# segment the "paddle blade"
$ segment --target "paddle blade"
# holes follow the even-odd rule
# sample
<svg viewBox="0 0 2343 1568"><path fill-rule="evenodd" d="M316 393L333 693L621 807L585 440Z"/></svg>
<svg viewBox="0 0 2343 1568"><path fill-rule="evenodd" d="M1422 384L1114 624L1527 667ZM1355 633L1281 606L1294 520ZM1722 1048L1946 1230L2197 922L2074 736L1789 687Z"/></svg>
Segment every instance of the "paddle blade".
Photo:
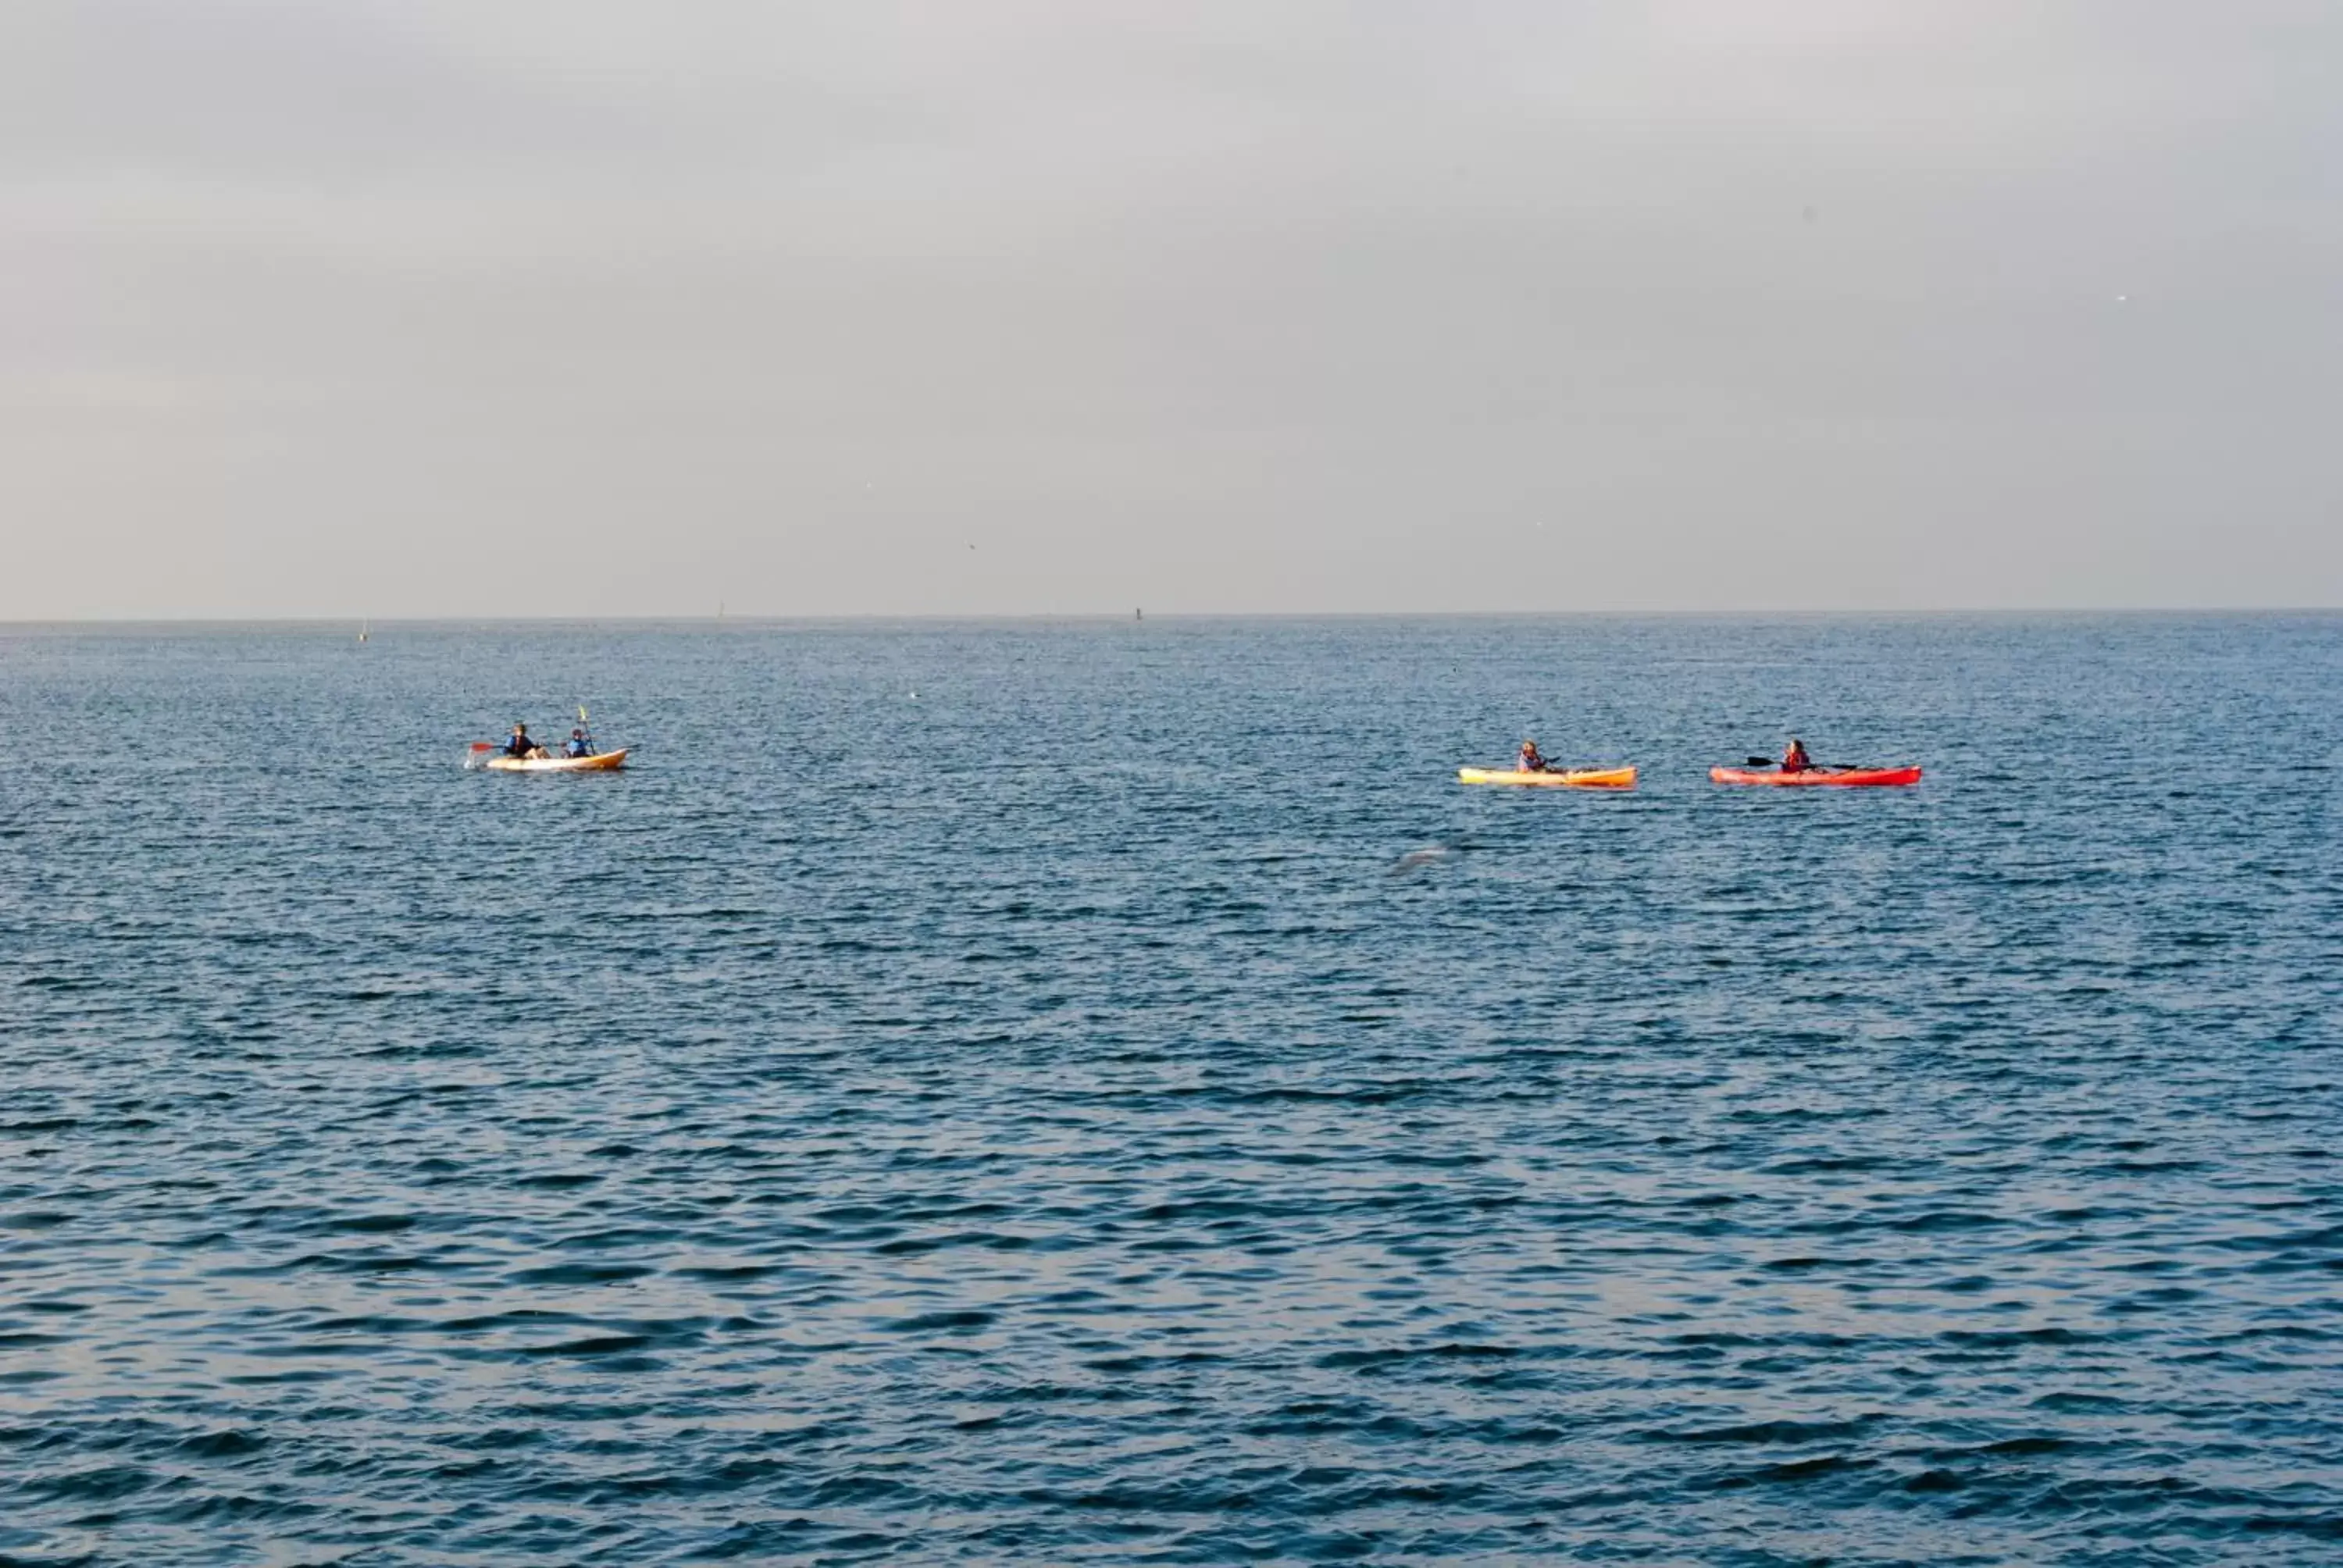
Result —
<svg viewBox="0 0 2343 1568"><path fill-rule="evenodd" d="M487 752L495 749L492 743L477 741L470 744L469 750L474 753Z"/></svg>
<svg viewBox="0 0 2343 1568"><path fill-rule="evenodd" d="M1774 765L1774 759L1763 757L1750 757L1745 759L1745 765L1753 768L1761 767L1769 767Z"/></svg>

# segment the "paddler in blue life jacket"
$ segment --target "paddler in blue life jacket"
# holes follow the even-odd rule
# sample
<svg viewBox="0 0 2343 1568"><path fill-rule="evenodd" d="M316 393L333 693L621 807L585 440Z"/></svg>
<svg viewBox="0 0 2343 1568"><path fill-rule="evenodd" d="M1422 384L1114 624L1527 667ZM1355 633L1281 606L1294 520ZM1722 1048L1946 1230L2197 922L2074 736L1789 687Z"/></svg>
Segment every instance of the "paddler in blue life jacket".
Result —
<svg viewBox="0 0 2343 1568"><path fill-rule="evenodd" d="M1516 762L1516 770L1524 773L1546 772L1548 765L1534 739L1524 739L1520 749Z"/></svg>
<svg viewBox="0 0 2343 1568"><path fill-rule="evenodd" d="M503 749L506 755L525 759L544 758L547 754L544 749L529 737L524 722L516 721L509 738Z"/></svg>
<svg viewBox="0 0 2343 1568"><path fill-rule="evenodd" d="M596 755L590 738L582 728L574 728L564 749L565 755L570 758L583 758Z"/></svg>

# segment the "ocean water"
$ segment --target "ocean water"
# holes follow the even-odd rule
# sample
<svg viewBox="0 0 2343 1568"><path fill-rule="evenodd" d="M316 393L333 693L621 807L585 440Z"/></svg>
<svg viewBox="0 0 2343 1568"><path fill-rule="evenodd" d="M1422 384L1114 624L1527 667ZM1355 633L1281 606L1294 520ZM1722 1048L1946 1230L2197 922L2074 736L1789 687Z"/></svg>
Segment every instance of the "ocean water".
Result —
<svg viewBox="0 0 2343 1568"><path fill-rule="evenodd" d="M1453 620L478 628L0 628L0 1563L634 1563L712 1561L2336 1563L2343 1536L2343 616L2237 618ZM462 747L521 718L559 730L579 699L638 765L620 776L527 778L466 770ZM1825 759L1925 765L1906 791L1734 791L1704 776L1796 732ZM1617 796L1461 789L1455 766L1500 760L1528 733L1557 758L1638 761L1644 787Z"/></svg>

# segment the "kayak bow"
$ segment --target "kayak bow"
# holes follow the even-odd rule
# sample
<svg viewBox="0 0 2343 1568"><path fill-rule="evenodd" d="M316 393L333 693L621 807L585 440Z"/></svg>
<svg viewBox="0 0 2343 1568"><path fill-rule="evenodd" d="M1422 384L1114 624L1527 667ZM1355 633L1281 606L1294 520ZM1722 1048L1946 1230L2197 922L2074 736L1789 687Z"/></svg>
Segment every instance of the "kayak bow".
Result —
<svg viewBox="0 0 2343 1568"><path fill-rule="evenodd" d="M1533 787L1624 789L1634 788L1637 769L1629 767L1529 772L1516 769L1488 769L1466 767L1459 769L1458 782L1470 785L1502 785Z"/></svg>
<svg viewBox="0 0 2343 1568"><path fill-rule="evenodd" d="M1711 769L1711 781L1720 784L1789 787L1813 786L1834 787L1859 787L1904 786L1917 783L1924 774L1920 767L1884 769L1815 768L1792 772L1718 767Z"/></svg>

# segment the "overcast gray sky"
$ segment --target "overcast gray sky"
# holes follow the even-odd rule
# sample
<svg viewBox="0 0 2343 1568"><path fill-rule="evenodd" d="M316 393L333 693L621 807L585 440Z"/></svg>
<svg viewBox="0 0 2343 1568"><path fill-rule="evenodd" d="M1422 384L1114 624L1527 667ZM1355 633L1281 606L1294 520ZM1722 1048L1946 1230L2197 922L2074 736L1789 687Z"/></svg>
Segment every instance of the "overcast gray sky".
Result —
<svg viewBox="0 0 2343 1568"><path fill-rule="evenodd" d="M0 16L0 617L764 613L1855 608L2343 604L2343 5L2194 0L1717 0L1712 4L1091 3L709 0L7 0Z"/></svg>

